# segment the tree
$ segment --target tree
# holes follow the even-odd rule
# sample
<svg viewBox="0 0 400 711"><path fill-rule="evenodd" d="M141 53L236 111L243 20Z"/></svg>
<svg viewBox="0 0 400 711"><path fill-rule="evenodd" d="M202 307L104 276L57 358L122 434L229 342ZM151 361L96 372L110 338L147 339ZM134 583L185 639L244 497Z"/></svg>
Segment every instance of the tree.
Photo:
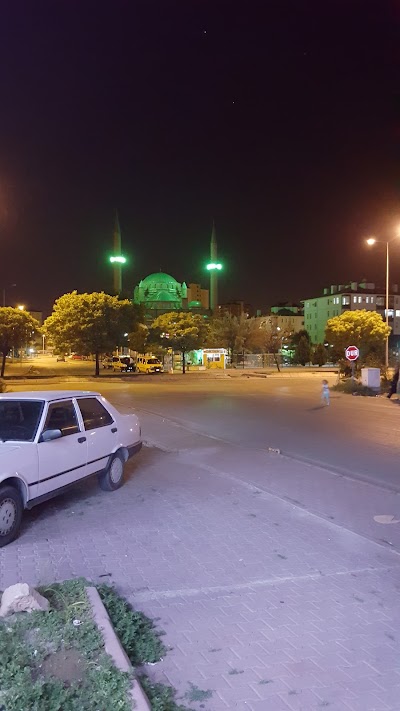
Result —
<svg viewBox="0 0 400 711"><path fill-rule="evenodd" d="M2 354L2 360L0 377L4 376L6 360L7 355L11 349L22 347L31 342L34 332L40 332L40 326L38 321L32 317L29 312L9 307L0 307L0 351Z"/></svg>
<svg viewBox="0 0 400 711"><path fill-rule="evenodd" d="M387 327L380 314L374 311L360 310L346 311L340 315L332 318L327 321L326 331L325 336L328 343L333 346L333 350L339 357L343 358L345 350L350 344L358 347L360 352L359 362L366 362L370 356L374 355L374 362L378 358L382 365L384 358L384 345L391 329Z"/></svg>
<svg viewBox="0 0 400 711"><path fill-rule="evenodd" d="M327 354L325 346L320 343L314 347L312 355L312 363L320 367L327 362Z"/></svg>
<svg viewBox="0 0 400 711"><path fill-rule="evenodd" d="M99 376L99 359L101 354L113 350L125 340L124 334L134 331L137 324L141 317L140 309L127 300L120 300L115 296L111 296L102 292L87 293L79 294L75 291L62 296L55 302L52 315L46 319L44 326L45 331L51 338L57 351L64 352L69 349L79 352L85 355L94 354L96 359L95 374Z"/></svg>
<svg viewBox="0 0 400 711"><path fill-rule="evenodd" d="M258 326L257 335L255 336L255 340L259 349L264 353L273 354L274 360L278 371L280 371L280 367L278 358L278 354L282 349L285 343L291 342L292 332L286 329L280 328L275 321L269 317L265 318L256 319Z"/></svg>
<svg viewBox="0 0 400 711"><path fill-rule="evenodd" d="M226 312L224 315L215 317L209 322L209 332L207 340L207 346L213 348L226 348L232 362L233 353L253 350L257 343L259 325L257 319L253 318L247 318L244 314L238 317Z"/></svg>
<svg viewBox="0 0 400 711"><path fill-rule="evenodd" d="M130 349L137 352L142 354L146 353L148 343L149 335L149 329L146 325L142 323L138 323L135 329L129 334L128 338Z"/></svg>
<svg viewBox="0 0 400 711"><path fill-rule="evenodd" d="M311 349L309 339L303 334L299 339L297 344L295 348L294 357L294 362L303 366L310 362L311 354Z"/></svg>
<svg viewBox="0 0 400 711"><path fill-rule="evenodd" d="M291 346L295 348L298 344L300 340L300 339L304 337L308 342L310 345L310 337L308 331L304 329L302 329L298 331L293 333L291 337Z"/></svg>
<svg viewBox="0 0 400 711"><path fill-rule="evenodd" d="M158 316L152 324L150 331L150 339L157 342L161 345L169 347L180 352L182 356L183 375L186 371L185 358L185 354L189 351L203 346L207 336L208 331L208 327L202 316L188 312L171 312Z"/></svg>

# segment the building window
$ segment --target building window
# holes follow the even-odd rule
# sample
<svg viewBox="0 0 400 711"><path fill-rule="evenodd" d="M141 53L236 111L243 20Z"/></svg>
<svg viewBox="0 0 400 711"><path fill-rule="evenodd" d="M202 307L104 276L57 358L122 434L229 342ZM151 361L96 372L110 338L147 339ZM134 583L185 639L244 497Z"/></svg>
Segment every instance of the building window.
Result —
<svg viewBox="0 0 400 711"><path fill-rule="evenodd" d="M377 297L376 300L376 305L379 306L383 306L384 304L384 298L382 297Z"/></svg>
<svg viewBox="0 0 400 711"><path fill-rule="evenodd" d="M366 302L368 305L369 301L369 296L367 296L366 298Z"/></svg>
<svg viewBox="0 0 400 711"><path fill-rule="evenodd" d="M395 313L396 317L400 317L400 310L397 310L397 308Z"/></svg>
<svg viewBox="0 0 400 711"><path fill-rule="evenodd" d="M358 303L362 303L362 297L360 296L358 296Z"/></svg>
<svg viewBox="0 0 400 711"><path fill-rule="evenodd" d="M355 295L353 298L353 303L357 303L357 298Z"/></svg>
<svg viewBox="0 0 400 711"><path fill-rule="evenodd" d="M374 298L375 297L371 296L371 304L375 303L374 302Z"/></svg>

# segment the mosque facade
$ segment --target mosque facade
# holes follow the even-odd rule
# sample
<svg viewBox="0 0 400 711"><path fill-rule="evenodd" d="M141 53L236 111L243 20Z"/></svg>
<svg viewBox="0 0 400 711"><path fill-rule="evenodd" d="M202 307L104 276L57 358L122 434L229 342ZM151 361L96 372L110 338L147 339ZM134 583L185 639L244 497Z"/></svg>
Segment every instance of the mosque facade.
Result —
<svg viewBox="0 0 400 711"><path fill-rule="evenodd" d="M184 282L180 283L175 278L168 274L161 272L151 274L140 281L134 290L134 303L143 305L146 319L150 321L155 319L159 315L173 311L185 312L186 311L205 315L209 314L209 290L202 288L200 284L192 283L188 285Z"/></svg>

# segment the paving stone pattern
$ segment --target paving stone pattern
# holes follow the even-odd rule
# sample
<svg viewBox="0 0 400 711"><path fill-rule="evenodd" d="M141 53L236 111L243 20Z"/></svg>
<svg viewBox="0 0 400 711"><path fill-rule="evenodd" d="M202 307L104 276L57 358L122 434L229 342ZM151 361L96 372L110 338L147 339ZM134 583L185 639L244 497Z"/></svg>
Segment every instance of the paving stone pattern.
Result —
<svg viewBox="0 0 400 711"><path fill-rule="evenodd" d="M126 486L110 495L99 490L95 481L86 482L70 493L27 513L21 538L0 552L0 588L23 580L35 585L82 575L96 581L113 581L134 605L156 619L171 649L163 661L146 669L151 678L175 685L182 703L191 709L257 711L400 711L400 630L399 621L400 559L396 553L274 496L202 468L186 450L185 456L147 448L127 468Z"/></svg>

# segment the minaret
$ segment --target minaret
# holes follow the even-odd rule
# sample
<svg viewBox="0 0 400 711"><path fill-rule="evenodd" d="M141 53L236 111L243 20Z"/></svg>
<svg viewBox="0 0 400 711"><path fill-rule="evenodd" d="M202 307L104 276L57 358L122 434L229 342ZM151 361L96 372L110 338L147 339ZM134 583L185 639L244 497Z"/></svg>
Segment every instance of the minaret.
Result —
<svg viewBox="0 0 400 711"><path fill-rule="evenodd" d="M115 213L115 220L113 234L113 251L114 257L119 257L122 255L121 250L121 234L119 220L118 215L118 211L116 208ZM122 266L121 261L113 260L113 286L115 294L118 295L122 292Z"/></svg>
<svg viewBox="0 0 400 711"><path fill-rule="evenodd" d="M210 309L214 314L218 305L218 269L216 268L217 262L217 243L215 226L215 222L213 221L212 233L211 237L210 250L210 267L211 265L210 274Z"/></svg>

